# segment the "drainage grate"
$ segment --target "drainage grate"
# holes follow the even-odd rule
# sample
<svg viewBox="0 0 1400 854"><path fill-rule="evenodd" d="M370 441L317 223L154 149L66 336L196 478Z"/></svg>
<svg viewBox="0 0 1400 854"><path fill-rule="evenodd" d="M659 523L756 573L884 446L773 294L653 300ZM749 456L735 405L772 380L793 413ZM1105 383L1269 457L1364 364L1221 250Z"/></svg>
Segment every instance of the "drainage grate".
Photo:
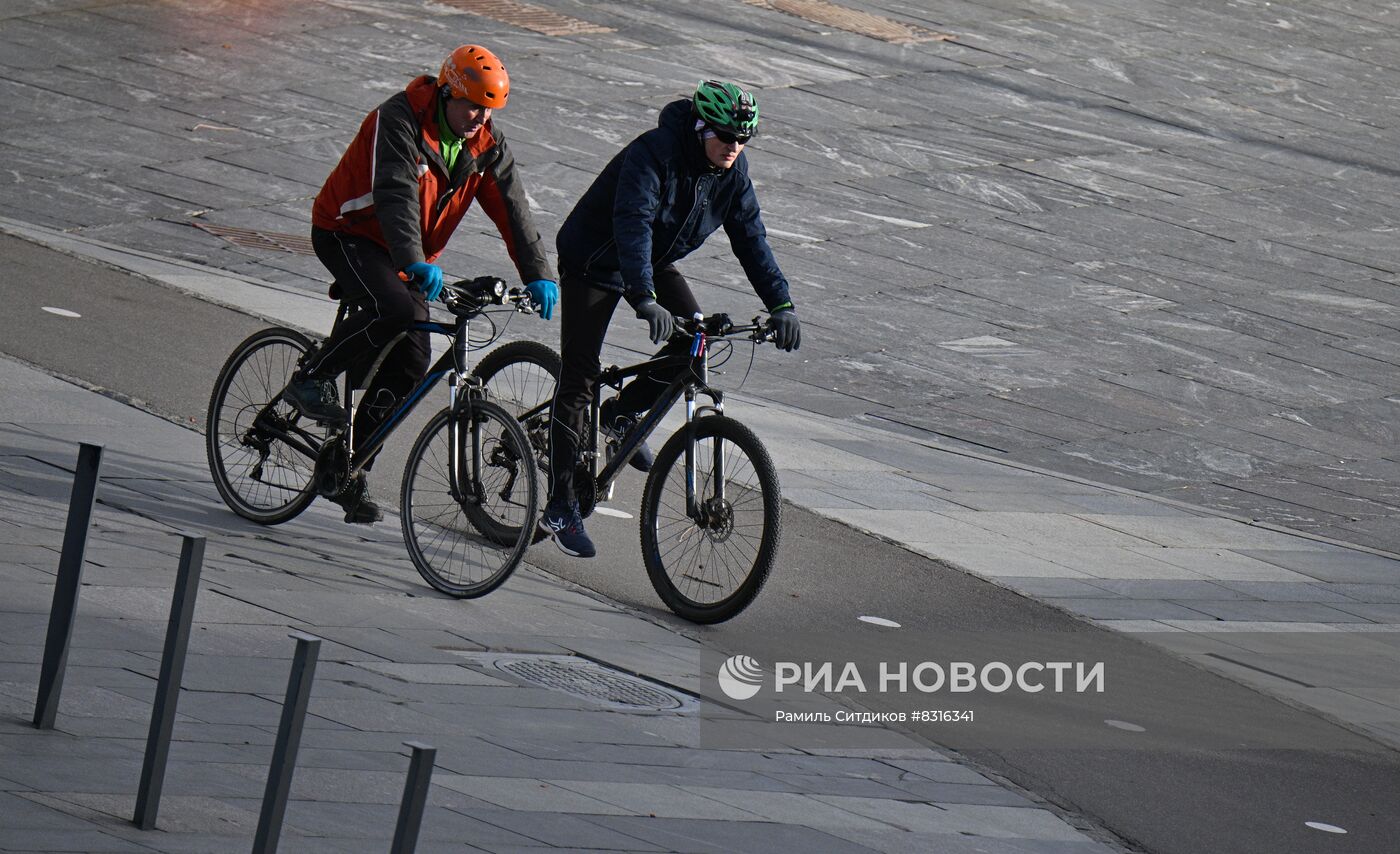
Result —
<svg viewBox="0 0 1400 854"><path fill-rule="evenodd" d="M459 652L458 654L483 668L495 670L527 683L559 691L622 711L685 713L698 707L695 698L676 690L589 660L567 655Z"/></svg>
<svg viewBox="0 0 1400 854"><path fill-rule="evenodd" d="M283 233L265 232L197 222L192 222L193 226L209 233L223 238L236 245L250 248L272 250L296 254L315 255L310 237Z"/></svg>
<svg viewBox="0 0 1400 854"><path fill-rule="evenodd" d="M614 29L567 16L542 7L514 0L436 0L441 4L492 19L507 24L551 36L565 36L581 34L614 32Z"/></svg>
<svg viewBox="0 0 1400 854"><path fill-rule="evenodd" d="M903 44L930 41L942 41L953 40L954 36L933 31L878 15L844 7L822 0L744 0L749 4L781 12L816 23L889 42Z"/></svg>

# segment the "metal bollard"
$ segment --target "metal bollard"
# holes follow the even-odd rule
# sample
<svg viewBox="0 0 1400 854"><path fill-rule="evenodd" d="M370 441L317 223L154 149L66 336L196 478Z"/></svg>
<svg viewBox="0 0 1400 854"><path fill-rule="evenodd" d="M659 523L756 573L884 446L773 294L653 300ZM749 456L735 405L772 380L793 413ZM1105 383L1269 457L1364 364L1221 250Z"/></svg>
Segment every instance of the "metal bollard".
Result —
<svg viewBox="0 0 1400 854"><path fill-rule="evenodd" d="M390 854L411 854L415 851L435 760L435 748L425 744L410 741L403 743L413 751Z"/></svg>
<svg viewBox="0 0 1400 854"><path fill-rule="evenodd" d="M172 734L206 541L204 537L186 534L183 543L161 663L144 761L138 791L133 823L145 831L155 827Z"/></svg>
<svg viewBox="0 0 1400 854"><path fill-rule="evenodd" d="M55 585L33 722L36 728L53 729L61 694L80 588L85 552L101 465L103 446L82 442L75 471L61 555Z"/></svg>
<svg viewBox="0 0 1400 854"><path fill-rule="evenodd" d="M289 683L271 763L252 852L256 854L273 854L277 851L279 839L316 666L321 639L303 632L294 632L290 635L297 643L289 678Z"/></svg>

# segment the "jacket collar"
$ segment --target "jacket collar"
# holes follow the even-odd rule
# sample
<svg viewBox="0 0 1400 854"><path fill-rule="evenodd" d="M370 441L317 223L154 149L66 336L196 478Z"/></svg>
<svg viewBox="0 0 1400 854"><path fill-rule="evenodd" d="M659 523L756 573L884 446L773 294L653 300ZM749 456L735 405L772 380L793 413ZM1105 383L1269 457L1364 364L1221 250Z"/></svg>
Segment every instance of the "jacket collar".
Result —
<svg viewBox="0 0 1400 854"><path fill-rule="evenodd" d="M418 144L420 151L436 168L440 174L447 176L448 172L441 154L440 130L437 123L438 84L435 77L422 75L409 83L404 92L420 129ZM494 119L489 119L481 131L472 138L464 140L453 174L449 176L453 185L457 184L468 172L468 166L477 162L486 152L495 147L498 138L494 125Z"/></svg>
<svg viewBox="0 0 1400 854"><path fill-rule="evenodd" d="M658 117L658 126L667 130L678 139L688 171L696 174L717 173L724 171L709 162L705 154L703 142L694 127L695 122L690 99L679 99L668 104L662 109Z"/></svg>

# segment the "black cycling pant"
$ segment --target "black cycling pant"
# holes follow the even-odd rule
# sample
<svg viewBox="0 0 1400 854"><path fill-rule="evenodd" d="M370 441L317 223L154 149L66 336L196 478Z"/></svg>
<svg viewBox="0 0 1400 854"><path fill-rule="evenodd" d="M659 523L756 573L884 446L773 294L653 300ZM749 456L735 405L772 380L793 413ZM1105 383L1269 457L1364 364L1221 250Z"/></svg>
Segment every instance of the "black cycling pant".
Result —
<svg viewBox="0 0 1400 854"><path fill-rule="evenodd" d="M386 249L366 238L314 228L311 239L317 256L332 274L341 299L359 308L346 316L307 366L308 375L329 380L348 370L354 387L360 387L380 350L401 333L407 333L394 345L365 389L355 417L354 430L357 448L364 442L425 375L430 365L431 351L428 331L410 329L415 322L428 321L429 313L424 295L415 287L401 280Z"/></svg>
<svg viewBox="0 0 1400 854"><path fill-rule="evenodd" d="M574 500L574 473L580 450L580 439L588 428L588 411L593 399L601 370L600 355L607 329L622 294L573 276L561 266L561 347L562 366L554 401L550 438L551 500L565 502ZM625 385L619 396L619 413L638 414L651 407L683 366L674 370L655 371L637 376ZM700 310L686 280L672 265L654 271L653 280L658 302L675 316L690 317ZM656 355L684 354L689 349L686 341L667 343Z"/></svg>

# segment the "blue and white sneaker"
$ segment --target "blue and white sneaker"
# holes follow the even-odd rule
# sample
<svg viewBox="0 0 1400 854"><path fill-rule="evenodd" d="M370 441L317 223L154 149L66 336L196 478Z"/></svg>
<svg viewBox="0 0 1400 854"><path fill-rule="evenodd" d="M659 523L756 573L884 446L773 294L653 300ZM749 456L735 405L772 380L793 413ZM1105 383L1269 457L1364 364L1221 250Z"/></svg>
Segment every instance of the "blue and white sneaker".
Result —
<svg viewBox="0 0 1400 854"><path fill-rule="evenodd" d="M561 551L571 556L585 558L593 558L596 554L595 546L585 530L577 502L565 503L558 501L551 501L547 504L539 526L550 533L552 538Z"/></svg>

